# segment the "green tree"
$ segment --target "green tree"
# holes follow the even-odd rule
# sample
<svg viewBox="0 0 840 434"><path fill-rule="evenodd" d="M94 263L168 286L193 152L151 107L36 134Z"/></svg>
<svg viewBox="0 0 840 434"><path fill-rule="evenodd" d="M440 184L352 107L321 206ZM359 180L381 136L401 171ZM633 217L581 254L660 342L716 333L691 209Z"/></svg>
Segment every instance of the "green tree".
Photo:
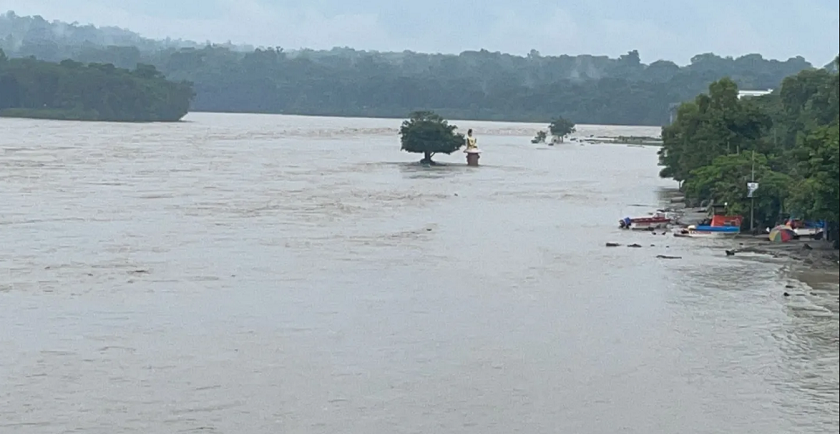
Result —
<svg viewBox="0 0 840 434"><path fill-rule="evenodd" d="M556 141L563 142L565 137L577 131L574 123L562 117L557 117L549 126L549 131Z"/></svg>
<svg viewBox="0 0 840 434"><path fill-rule="evenodd" d="M755 99L738 100L735 83L726 79L711 84L708 94L698 95L693 102L681 104L675 123L663 129L663 146L659 153L661 176L681 181L686 197L695 201L710 200L727 203L730 213L749 214L750 201L746 196L746 187L755 154L755 176L760 188L755 193L756 226L773 225L783 211L805 218L827 220L829 229L828 238L836 241L840 207L840 152L838 148L838 125L840 121L840 83L837 73L824 69L802 71L784 78L780 89L773 94Z"/></svg>
<svg viewBox="0 0 840 434"><path fill-rule="evenodd" d="M399 131L401 138L401 150L412 153L422 153L425 157L420 161L425 164L433 164L432 158L436 153L450 154L461 148L465 142L464 135L456 132L457 126L450 124L436 113L429 111L417 111L412 113L409 118L403 122Z"/></svg>
<svg viewBox="0 0 840 434"><path fill-rule="evenodd" d="M689 180L693 171L711 164L717 157L749 150L755 150L761 147L765 131L772 126L772 119L756 104L748 100L738 100L738 86L731 79L725 78L710 84L708 94L698 95L693 102L683 103L678 109L675 123L663 128L663 147L658 151L660 164L663 168L659 176L675 179L678 183Z"/></svg>
<svg viewBox="0 0 840 434"><path fill-rule="evenodd" d="M840 219L840 175L838 171L838 126L840 115L840 80L837 72L823 69L807 71L786 78L779 93L778 109L774 111L776 129L781 131L786 168L796 179L787 202L788 208L795 214L806 218L826 220L832 230L828 234L829 239L837 241L837 223Z"/></svg>
<svg viewBox="0 0 840 434"><path fill-rule="evenodd" d="M840 222L840 153L838 127L836 123L830 126L821 127L812 133L803 137L793 154L798 162L797 168L800 179L792 190L792 196L789 202L789 208L796 211L805 218L826 220L830 222Z"/></svg>
<svg viewBox="0 0 840 434"><path fill-rule="evenodd" d="M547 137L546 131L542 131L542 130L537 132L535 136L531 141L532 144L544 143Z"/></svg>

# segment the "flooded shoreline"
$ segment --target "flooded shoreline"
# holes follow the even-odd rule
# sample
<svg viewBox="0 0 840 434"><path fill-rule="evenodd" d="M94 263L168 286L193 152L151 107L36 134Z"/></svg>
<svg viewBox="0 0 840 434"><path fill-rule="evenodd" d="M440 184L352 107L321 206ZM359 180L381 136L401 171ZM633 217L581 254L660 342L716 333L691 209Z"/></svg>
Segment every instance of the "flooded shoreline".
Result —
<svg viewBox="0 0 840 434"><path fill-rule="evenodd" d="M800 276L803 283L811 282L823 286L838 286L838 272L840 253L824 240L815 240L803 239L788 243L776 244L768 242L766 235L744 235L732 238L738 243L730 243L731 252L758 255L766 259L781 260L780 266L795 276ZM707 210L700 208L690 208L685 205L683 195L677 188L672 187L660 190L660 209L668 209L678 213L678 224L692 224L707 217Z"/></svg>
<svg viewBox="0 0 840 434"><path fill-rule="evenodd" d="M113 125L0 119L0 364L0 429L11 434L74 431L98 434L201 431L211 433L429 433L679 432L687 434L825 432L838 430L838 317L823 293L802 289L789 298L781 295L792 282L778 262L726 258L727 242L659 237L617 229L616 222L626 214L660 203L659 192L674 185L657 177L656 148L613 145L531 146L531 127L473 123L483 149L482 167L470 171L460 154L436 156L444 165L428 169L415 164L420 157L400 152L395 120L191 114L187 123L162 125ZM605 241L645 244L645 249L604 249ZM630 128L615 135L646 136L648 130ZM678 262L656 259L659 254L683 257ZM616 131L595 128L588 134L607 135Z"/></svg>

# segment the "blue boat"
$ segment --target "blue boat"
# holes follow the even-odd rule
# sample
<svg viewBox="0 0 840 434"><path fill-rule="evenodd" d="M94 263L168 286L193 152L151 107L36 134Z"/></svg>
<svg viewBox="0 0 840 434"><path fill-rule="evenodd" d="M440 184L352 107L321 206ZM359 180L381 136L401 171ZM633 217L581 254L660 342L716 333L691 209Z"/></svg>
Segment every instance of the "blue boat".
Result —
<svg viewBox="0 0 840 434"><path fill-rule="evenodd" d="M740 233L740 227L734 226L720 226L702 225L698 225L694 227L695 232L706 233L736 234Z"/></svg>

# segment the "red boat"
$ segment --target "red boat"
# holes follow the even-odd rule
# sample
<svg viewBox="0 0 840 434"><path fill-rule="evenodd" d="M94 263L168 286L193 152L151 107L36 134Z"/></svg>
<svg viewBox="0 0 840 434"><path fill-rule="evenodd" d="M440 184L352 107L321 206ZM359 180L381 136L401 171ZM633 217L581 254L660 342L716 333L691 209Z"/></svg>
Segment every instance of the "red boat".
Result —
<svg viewBox="0 0 840 434"><path fill-rule="evenodd" d="M673 219L663 212L657 212L650 216L633 218L627 217L619 221L619 226L621 229L644 230L664 229L673 223Z"/></svg>

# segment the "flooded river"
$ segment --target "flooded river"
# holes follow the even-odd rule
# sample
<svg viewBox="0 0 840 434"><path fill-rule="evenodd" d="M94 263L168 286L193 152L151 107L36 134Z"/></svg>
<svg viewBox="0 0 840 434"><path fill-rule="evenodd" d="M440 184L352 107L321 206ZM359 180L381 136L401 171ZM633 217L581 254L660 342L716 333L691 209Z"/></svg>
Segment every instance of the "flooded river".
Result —
<svg viewBox="0 0 840 434"><path fill-rule="evenodd" d="M465 168L463 154L436 156L449 165L427 169L414 164L421 157L400 152L396 121L245 115L194 114L178 125L131 125L0 119L0 433L357 433L361 434L438 433L610 433L751 434L828 433L838 431L838 320L836 287L811 289L791 279L779 263L724 256L725 245L618 231L620 217L652 211L671 182L657 178L656 149L615 145L530 145L536 125L458 122L476 130L483 153L480 168ZM581 127L581 135L653 135L657 128ZM642 249L604 248L607 241L643 244ZM681 260L656 259L659 254L682 256Z"/></svg>

